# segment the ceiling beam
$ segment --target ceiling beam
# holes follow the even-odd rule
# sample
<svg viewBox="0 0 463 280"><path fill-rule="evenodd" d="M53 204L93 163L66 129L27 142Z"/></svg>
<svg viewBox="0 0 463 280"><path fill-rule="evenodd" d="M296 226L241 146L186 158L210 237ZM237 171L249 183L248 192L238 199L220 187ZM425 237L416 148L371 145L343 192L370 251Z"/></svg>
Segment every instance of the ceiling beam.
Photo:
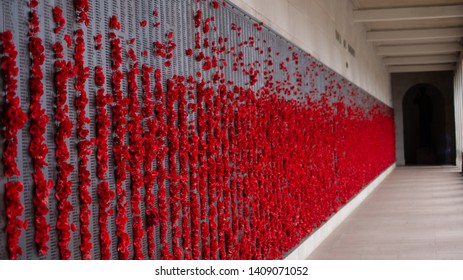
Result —
<svg viewBox="0 0 463 280"><path fill-rule="evenodd" d="M433 39L450 38L463 37L463 28L458 27L456 28L444 28L422 29L411 29L399 30L377 31L367 31L367 41L379 42L380 41L395 41L415 39Z"/></svg>
<svg viewBox="0 0 463 280"><path fill-rule="evenodd" d="M395 73L414 72L421 72L442 71L447 71L456 69L454 64L434 64L432 65L403 65L389 66L387 70L391 73Z"/></svg>
<svg viewBox="0 0 463 280"><path fill-rule="evenodd" d="M448 18L463 17L463 5L451 5L447 6L435 6L421 7L399 8L373 9L357 10L353 11L353 22L373 22L386 21L409 20L439 19Z"/></svg>
<svg viewBox="0 0 463 280"><path fill-rule="evenodd" d="M387 57L383 59L383 64L388 65L410 65L429 64L433 64L452 63L458 61L458 57L454 54L452 55L441 55L423 56L391 57Z"/></svg>
<svg viewBox="0 0 463 280"><path fill-rule="evenodd" d="M386 55L390 56L397 55L413 55L436 54L446 54L455 52L463 50L463 48L460 44L455 42L456 43L450 43L428 44L404 45L382 46L378 46L376 49L376 53L379 55Z"/></svg>

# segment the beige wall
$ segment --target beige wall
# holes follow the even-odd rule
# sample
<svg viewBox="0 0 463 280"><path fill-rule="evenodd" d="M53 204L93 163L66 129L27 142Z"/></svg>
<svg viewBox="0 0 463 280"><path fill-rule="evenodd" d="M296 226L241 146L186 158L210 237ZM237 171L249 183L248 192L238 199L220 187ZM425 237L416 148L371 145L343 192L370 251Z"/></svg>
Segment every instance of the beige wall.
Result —
<svg viewBox="0 0 463 280"><path fill-rule="evenodd" d="M361 24L354 24L352 20L352 13L353 7L350 0L230 0L235 4L253 16L260 20L322 62L385 103L392 106L392 101L390 87L390 76L378 57L374 53L372 44L367 42L365 30ZM335 40L335 30L339 31L343 39L355 49L356 56L352 57L344 46ZM348 68L345 67L348 62Z"/></svg>

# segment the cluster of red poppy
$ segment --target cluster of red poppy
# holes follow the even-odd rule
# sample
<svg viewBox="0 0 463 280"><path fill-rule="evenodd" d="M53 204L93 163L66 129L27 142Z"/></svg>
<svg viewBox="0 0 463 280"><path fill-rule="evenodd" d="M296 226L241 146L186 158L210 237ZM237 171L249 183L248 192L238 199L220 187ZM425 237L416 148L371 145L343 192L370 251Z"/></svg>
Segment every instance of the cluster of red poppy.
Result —
<svg viewBox="0 0 463 280"><path fill-rule="evenodd" d="M225 205L231 204L230 209L226 209L227 213L225 214L230 216L230 221L232 224L225 236L227 237L227 244L228 248L231 248L226 258L232 258L236 255L237 251L235 250L238 239L239 226L238 223L238 218L236 214L239 206L237 203L231 203L232 200L236 200L239 196L238 195L239 191L233 186L236 186L238 182L238 178L234 176L238 170L236 165L232 165L230 169L230 187L227 187L228 193L230 197L230 202ZM230 100L229 105L229 109L227 113L227 120L229 125L225 133L228 133L228 138L229 139L225 138L225 143L228 143L229 157L230 162L236 162L239 158L239 149L237 145L236 130L238 126L234 127L233 124L234 112L234 108L236 105L235 101Z"/></svg>
<svg viewBox="0 0 463 280"><path fill-rule="evenodd" d="M208 213L210 241L210 259L216 259L219 250L218 237L218 222L222 222L218 218L218 213L219 209L217 208L218 198L219 181L217 170L219 158L218 154L220 151L218 137L221 129L220 124L220 118L219 114L221 105L218 101L220 97L218 93L217 96L213 87L207 86L204 90L204 103L208 114L206 122L206 138L207 144L206 149L208 180L209 186L207 195L209 198L209 209Z"/></svg>
<svg viewBox="0 0 463 280"><path fill-rule="evenodd" d="M16 259L23 254L22 249L19 245L19 238L21 235L23 229L27 230L28 225L27 221L28 220L24 221L20 219L24 210L24 206L21 202L21 194L24 188L22 182L14 181L5 183L5 207L7 222L6 226L4 230L7 235L9 257L12 261Z"/></svg>
<svg viewBox="0 0 463 280"><path fill-rule="evenodd" d="M101 259L111 259L111 242L117 242L118 259L128 259L133 245L133 259L153 258L158 250L162 259L271 259L280 258L310 234L394 161L394 131L392 110L366 94L319 63L289 47L285 57L274 60L272 48L254 46L260 36L239 39L242 27L232 24L234 46L227 46L228 38L212 35L216 29L213 16L203 19L201 9L195 9L196 42L184 52L199 71L195 75L161 78L161 70L146 64L139 66L136 53L129 45L125 55L119 33L121 25L116 15L110 18L111 94L105 93L105 75L103 65L94 68L96 118L95 122L96 140L90 140L89 102L86 91L86 83L91 71L85 64L84 28L75 31L74 65L64 60L65 42L68 48L72 45L71 37L66 35L52 46L55 53L55 67L54 84L56 92L55 118L57 127L55 138L57 175L55 196L58 203L57 227L59 251L62 259L69 259L72 254L80 254L83 259L90 259L92 246L90 229L92 200L89 164L94 143L96 147L96 172L99 215L98 219ZM49 192L53 182L47 182L42 171L49 148L44 144L48 119L40 100L44 93L42 66L45 58L42 41L37 35L39 23L37 13L32 9L28 44L32 59L30 83L31 141L29 149L34 169L36 242L41 255L47 254L50 227L47 222ZM16 52L10 32L1 33L2 45L1 69L5 76L6 100L2 120L5 130L6 147L2 160L7 177L20 175L16 163L18 130L24 126L27 117L21 110L16 92ZM69 176L74 168L69 162L70 150L67 143L73 131L68 104L68 80L74 76L76 124L80 211L80 252L73 252L68 246L76 225L70 225L72 183ZM22 183L9 181L6 186L7 230L10 259L22 255L18 242L22 229L28 225L20 219L24 208L21 203ZM176 46L173 32L168 31L165 44L156 41L154 55L163 58L164 66L169 66ZM239 84L227 79L223 71L228 58L234 64L229 67L250 79ZM74 1L79 23L85 23L88 1ZM58 6L52 11L60 33L64 19ZM109 222L114 210L117 241L111 239ZM128 59L127 90L125 97L123 63L126 54ZM247 50L266 57L251 63ZM108 176L110 170L115 173L115 193L111 188ZM94 36L97 50L101 48L103 35ZM160 248L155 248L156 227L159 227ZM219 8L218 1L207 1L209 8ZM140 99L138 81L140 77L144 100ZM323 93L318 92L317 80L324 85ZM358 145L358 138L366 139L368 145ZM254 27L260 31L263 24L255 22ZM154 92L151 88L151 76L154 72ZM115 166L109 166L111 150ZM148 254L142 249L145 241L148 245ZM276 71L285 78L275 80ZM31 8L37 7L38 1L32 0ZM133 228L126 229L130 218ZM114 130L114 139L110 140L112 126ZM300 70L301 65L307 65L305 72ZM147 211L142 213L143 200ZM135 37L127 44L134 45Z"/></svg>
<svg viewBox="0 0 463 280"><path fill-rule="evenodd" d="M111 201L115 198L115 193L110 189L106 178L106 174L108 169L109 150L108 145L108 140L111 130L111 122L107 110L107 106L111 104L112 100L111 96L109 94L105 94L104 86L105 82L105 75L101 66L97 66L95 69L94 79L96 84L99 88L96 93L95 101L96 99L96 137L95 142L96 146L97 178L101 181L98 183L99 211L99 220L98 220L100 231L100 249L101 259L110 259L111 255L110 249L111 241L110 235L107 224L109 216L113 215L113 210L111 209Z"/></svg>
<svg viewBox="0 0 463 280"><path fill-rule="evenodd" d="M186 110L187 104L187 88L184 82L184 77L178 77L176 90L178 91L178 122L179 144L179 153L178 151L180 170L179 176L180 199L182 211L182 217L181 221L182 229L182 244L184 255L184 259L192 259L190 218L190 210L191 206L188 189L189 189L188 155L189 148L188 135L188 123L187 125L188 114Z"/></svg>
<svg viewBox="0 0 463 280"><path fill-rule="evenodd" d="M17 78L19 70L16 66L16 62L17 52L16 47L13 41L13 37L11 31L6 31L0 34L2 45L2 55L0 67L4 74L4 86L6 91L5 100L5 107L2 119L4 128L5 149L4 147L2 162L4 166L4 173L6 177L20 176L20 171L17 166L16 160L18 151L18 142L17 133L24 127L27 117L20 105L20 100L16 93L17 87L18 85Z"/></svg>
<svg viewBox="0 0 463 280"><path fill-rule="evenodd" d="M97 166L97 176L101 181L98 185L99 207L100 244L101 258L104 259L110 259L111 254L110 249L111 240L107 225L108 217L112 215L112 209L108 210L111 206L111 201L115 195L113 191L109 188L109 184L106 180L106 173L108 169L108 137L110 134L110 129L111 123L106 108L106 106L110 104L112 99L109 94L105 94L103 86L105 81L103 70L101 66L97 66L95 69L95 84L100 87L96 94L96 100L97 114L96 118L97 136L96 140Z"/></svg>
<svg viewBox="0 0 463 280"><path fill-rule="evenodd" d="M157 41L153 43L154 47L154 55L158 57L165 58L164 66L166 67L170 67L171 65L171 60L173 59L174 55L173 51L174 51L176 47L176 43L174 41L173 37L174 33L169 31L166 35L167 39L167 41L165 44L161 42Z"/></svg>
<svg viewBox="0 0 463 280"><path fill-rule="evenodd" d="M64 27L66 23L66 19L63 16L63 12L60 6L55 6L52 11L54 22L55 22L57 26L54 30L55 35L56 34L59 34L62 30Z"/></svg>
<svg viewBox="0 0 463 280"><path fill-rule="evenodd" d="M18 131L24 127L27 117L20 107L20 99L16 96L18 69L16 66L17 51L10 31L0 33L0 40L2 49L1 56L0 67L4 75L4 80L6 93L4 106L6 106L2 116L2 122L4 130L5 147L3 153L2 163L4 167L4 175L9 178L15 176L20 176L20 171L17 167L17 150L18 140L17 135ZM10 259L16 259L22 255L22 249L19 245L19 239L23 229L27 230L27 222L20 219L24 209L21 199L22 192L24 188L22 183L18 181L10 181L5 184L5 198L6 226L4 230L7 235L8 249Z"/></svg>
<svg viewBox="0 0 463 280"><path fill-rule="evenodd" d="M96 34L98 35L94 36L95 48L97 50L101 50L101 49L103 45L102 44L102 34Z"/></svg>
<svg viewBox="0 0 463 280"><path fill-rule="evenodd" d="M55 185L55 196L58 202L58 214L56 226L58 233L58 245L61 259L69 259L72 253L68 247L71 237L71 226L69 222L70 212L74 209L71 203L68 199L72 192L72 182L69 177L74 168L68 161L70 154L66 141L71 137L73 125L69 117L68 94L67 88L69 79L74 76L74 68L71 62L67 62L64 60L56 60L54 64L56 71L54 77L54 83L56 94L55 118L57 125L55 140L56 148L55 155L57 166L57 177ZM59 42L54 43L55 57L64 57L62 44Z"/></svg>
<svg viewBox="0 0 463 280"><path fill-rule="evenodd" d="M225 85L222 84L219 88L220 99L219 103L224 105L221 110L222 118L221 120L223 127L219 136L219 143L222 143L222 150L224 155L218 169L218 177L222 186L222 195L224 199L218 202L218 209L220 210L219 217L219 232L223 232L223 235L219 234L220 250L220 255L224 256L225 259L230 259L233 253L231 251L225 252L225 248L233 248L234 240L231 226L232 208L232 191L228 183L232 177L232 169L229 164L230 160L230 156L232 152L229 138L231 126L229 125L232 118L233 108L229 101L229 93Z"/></svg>
<svg viewBox="0 0 463 280"><path fill-rule="evenodd" d="M48 165L46 159L48 152L48 147L45 142L46 127L49 120L45 109L41 105L41 98L44 94L43 76L42 67L45 59L44 50L42 39L38 37L39 25L39 20L36 9L32 8L30 21L29 42L29 50L31 54L31 77L29 78L30 102L30 118L31 124L29 130L31 137L31 141L29 145L29 150L34 170L32 174L35 187L35 195L33 200L35 219L35 241L38 247L39 253L43 256L48 252L49 248L47 244L50 238L49 236L50 226L46 217L49 212L48 204L50 191L53 186L53 182L46 180L42 169Z"/></svg>
<svg viewBox="0 0 463 280"><path fill-rule="evenodd" d="M230 211L230 189L228 185L229 175L229 155L228 157L229 147L226 137L226 132L229 127L229 118L227 110L228 103L227 93L227 89L224 84L220 84L214 102L214 107L218 108L215 114L217 120L215 126L215 142L216 140L215 152L219 154L222 150L222 157L217 157L216 166L215 168L217 184L216 198L217 204L218 238L218 252L213 256L217 256L217 253L225 259L229 257L230 253L225 251L226 246L231 249L231 238L230 229L231 223L229 222L231 218Z"/></svg>
<svg viewBox="0 0 463 280"><path fill-rule="evenodd" d="M261 22L259 23L255 23L253 24L254 28L258 31L262 31L262 27L263 23Z"/></svg>
<svg viewBox="0 0 463 280"><path fill-rule="evenodd" d="M169 173L170 189L171 222L172 228L172 245L173 257L176 259L182 259L183 253L180 244L181 231L179 224L181 207L180 202L180 188L179 183L180 179L177 170L177 163L176 159L179 147L178 129L176 125L177 119L177 114L174 107L176 102L178 101L179 93L177 89L177 75L172 78L167 80L166 105L167 126L168 130L167 132L168 146L168 169Z"/></svg>
<svg viewBox="0 0 463 280"><path fill-rule="evenodd" d="M122 86L122 82L124 75L121 70L121 66L123 62L121 40L117 37L116 30L120 29L120 24L116 16L112 16L110 20L110 28L113 30L110 32L111 44L111 50L112 68L113 72L111 81L112 85L113 99L113 119L115 134L113 148L115 167L116 192L117 200L116 233L119 239L118 246L118 251L119 259L128 259L129 253L130 238L126 230L126 226L128 221L127 214L127 203L126 198L127 194L124 185L127 178L126 165L129 155L128 148L125 142L127 120L126 118L128 111L127 107L128 103L128 99L123 96Z"/></svg>
<svg viewBox="0 0 463 280"><path fill-rule="evenodd" d="M163 86L163 82L160 69L155 69L155 92L154 96L156 101L155 110L157 129L156 146L158 147L157 154L157 168L158 174L157 178L158 190L158 202L160 226L160 233L161 255L161 259L173 259L169 248L169 241L168 232L170 216L168 196L167 195L166 181L168 178L167 171L164 165L164 163L167 153L166 140L167 134L167 125L165 121L166 115Z"/></svg>
<svg viewBox="0 0 463 280"><path fill-rule="evenodd" d="M195 14L194 16L195 28L199 30L201 30L200 29L202 22L202 10L198 9ZM197 31L195 34L195 49L201 49L201 35L200 31Z"/></svg>
<svg viewBox="0 0 463 280"><path fill-rule="evenodd" d="M155 103L153 94L151 90L151 80L150 76L153 69L144 63L142 66L142 76L141 78L144 97L142 113L145 123L146 128L143 135L144 147L145 151L143 164L144 168L145 200L146 214L146 225L148 249L148 257L152 259L154 258L155 248L155 228L159 223L159 217L155 201L154 190L154 186L157 173L153 168L153 164L156 159L155 153L149 152L157 150L156 143L156 136L157 128L156 121L154 117L154 109Z"/></svg>
<svg viewBox="0 0 463 280"><path fill-rule="evenodd" d="M213 8L215 9L219 8L220 4L219 5L218 1L212 1L212 3L211 3Z"/></svg>
<svg viewBox="0 0 463 280"><path fill-rule="evenodd" d="M91 259L91 249L93 245L91 241L92 236L89 227L91 212L90 207L92 203L92 198L89 189L91 186L90 172L88 169L89 157L92 153L93 140L88 139L89 135L89 131L87 127L90 123L90 119L86 115L86 110L88 106L88 97L85 89L86 81L90 75L89 68L85 66L85 61L84 57L85 49L84 32L81 28L75 31L75 38L76 42L74 51L75 71L76 78L74 88L76 91L75 106L77 114L76 129L78 139L77 150L77 155L79 159L78 174L79 181L80 213L80 223L81 243L80 248L82 255L82 259Z"/></svg>
<svg viewBox="0 0 463 280"><path fill-rule="evenodd" d="M102 181L97 185L98 190L99 204L99 218L98 222L100 231L100 251L101 259L105 260L109 260L111 257L111 243L112 243L107 223L108 222L108 218L114 214L114 210L110 208L112 205L111 201L114 199L115 195L114 191L111 190L107 181Z"/></svg>
<svg viewBox="0 0 463 280"><path fill-rule="evenodd" d="M207 163L206 150L208 145L206 141L206 119L204 103L205 103L205 83L203 79L196 87L197 95L197 126L199 141L198 149L199 163L198 171L199 183L200 212L201 230L201 236L202 252L203 259L210 259L209 230L209 226L207 220L207 204L206 199L202 199L208 196L207 191L207 179L208 175L207 170ZM193 217L193 223L195 220Z"/></svg>
<svg viewBox="0 0 463 280"><path fill-rule="evenodd" d="M201 26L202 18L202 11L199 9L198 9L195 14L194 16L195 28L199 28Z"/></svg>
<svg viewBox="0 0 463 280"><path fill-rule="evenodd" d="M19 70L16 66L16 58L18 54L16 47L13 41L13 36L10 31L6 31L0 34L0 39L2 50L0 64L0 68L4 74L4 84L6 92L4 107L5 108L2 116L3 134L5 141L5 147L3 153L2 162L4 169L4 175L8 178L21 175L16 162L18 153L18 131L23 128L27 120L27 116L22 109L20 103L20 99L16 95L16 90L18 86L17 78ZM5 184L5 198L6 226L4 230L7 235L9 258L13 260L22 255L22 249L19 245L19 238L23 230L27 229L27 222L20 219L25 207L21 204L21 195L24 188L22 182L12 181Z"/></svg>
<svg viewBox="0 0 463 280"><path fill-rule="evenodd" d="M117 17L118 16L113 15L110 19L109 25L110 29L119 30L121 29L121 25Z"/></svg>
<svg viewBox="0 0 463 280"><path fill-rule="evenodd" d="M63 39L66 43L67 47L70 48L72 44L72 40L70 35L69 34L65 34Z"/></svg>
<svg viewBox="0 0 463 280"><path fill-rule="evenodd" d="M2 122L4 130L5 147L3 153L2 163L4 167L4 175L8 178L15 176L20 176L20 171L17 167L16 163L18 150L18 140L17 135L18 131L24 127L27 117L20 106L20 99L16 96L18 69L16 65L17 50L13 41L13 37L10 31L0 33L0 39L2 50L1 54L0 67L4 75L4 84L6 92L4 105L5 109L2 116ZM22 192L24 188L22 183L18 181L10 181L5 184L5 198L6 226L4 230L7 235L8 249L10 259L16 259L22 255L22 249L19 245L19 238L22 233L22 229L27 230L27 222L20 219L24 209L21 199Z"/></svg>
<svg viewBox="0 0 463 280"><path fill-rule="evenodd" d="M128 55L131 59L130 64L130 69L127 74L128 92L128 114L129 120L127 128L129 135L129 163L130 165L129 172L131 180L131 208L133 233L134 259L144 259L143 249L142 251L144 232L144 228L141 213L140 204L143 198L140 191L144 186L142 165L145 155L142 123L143 119L142 115L140 113L140 102L138 98L138 86L137 82L139 71L137 57L133 49L130 49Z"/></svg>
<svg viewBox="0 0 463 280"><path fill-rule="evenodd" d="M87 27L89 24L88 12L89 10L89 4L88 0L74 0L74 2L76 13L77 22L80 23L84 23Z"/></svg>
<svg viewBox="0 0 463 280"><path fill-rule="evenodd" d="M199 31L195 33L195 49L201 49L201 34Z"/></svg>
<svg viewBox="0 0 463 280"><path fill-rule="evenodd" d="M190 215L189 219L191 224L191 242L192 258L197 260L201 256L200 245L200 205L199 186L198 163L198 152L199 138L197 132L196 120L192 120L187 124L188 132L188 143L186 143L182 140L182 144L188 145L188 155L190 175ZM188 98L187 114L190 115L196 113L198 105L196 98L196 82L192 76L189 76L187 81L189 85L188 87L187 100Z"/></svg>

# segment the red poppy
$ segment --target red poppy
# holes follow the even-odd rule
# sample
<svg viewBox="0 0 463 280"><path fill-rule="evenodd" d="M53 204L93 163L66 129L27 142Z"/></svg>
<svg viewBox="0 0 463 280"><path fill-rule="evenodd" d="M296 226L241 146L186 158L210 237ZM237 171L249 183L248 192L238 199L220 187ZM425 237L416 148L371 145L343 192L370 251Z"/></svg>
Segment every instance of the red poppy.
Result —
<svg viewBox="0 0 463 280"><path fill-rule="evenodd" d="M89 4L88 0L73 0L74 2L75 10L78 24L79 23L84 23L87 27L89 24L88 12L89 10Z"/></svg>
<svg viewBox="0 0 463 280"><path fill-rule="evenodd" d="M197 10L195 15L194 16L195 28L199 28L201 24L202 11L201 10Z"/></svg>
<svg viewBox="0 0 463 280"><path fill-rule="evenodd" d="M7 216L6 226L4 230L6 232L7 236L9 259L14 260L19 258L22 254L22 249L19 245L19 239L21 235L23 229L26 230L27 228L27 222L20 219L24 210L24 207L21 202L21 194L24 188L23 183L16 181L10 181L5 184L5 209Z"/></svg>
<svg viewBox="0 0 463 280"><path fill-rule="evenodd" d="M72 44L72 41L70 36L68 35L70 34L65 34L64 37L65 42L66 41L68 49Z"/></svg>
<svg viewBox="0 0 463 280"><path fill-rule="evenodd" d="M144 236L143 223L140 217L140 203L142 198L139 190L144 186L142 178L142 163L144 159L144 153L143 138L139 136L144 132L140 122L141 117L140 112L138 96L138 91L137 76L139 72L137 58L132 48L128 52L129 59L131 57L131 67L127 76L129 92L128 93L128 111L129 121L128 126L130 151L129 162L132 168L128 169L132 179L131 184L132 195L131 204L133 219L132 226L133 224L134 252L134 259L144 259L144 256L142 248L142 241Z"/></svg>
<svg viewBox="0 0 463 280"><path fill-rule="evenodd" d="M121 25L117 17L113 15L110 19L109 27L112 29L114 29L119 30L121 27Z"/></svg>
<svg viewBox="0 0 463 280"><path fill-rule="evenodd" d="M55 88L57 97L56 99L55 118L57 122L57 129L55 138L56 148L55 154L56 158L58 175L55 187L56 192L55 196L58 201L58 215L56 224L58 231L58 245L61 259L66 259L70 258L71 252L68 247L70 236L69 214L72 210L72 206L67 200L71 193L71 188L72 182L69 181L69 176L74 167L67 162L70 156L66 141L71 136L72 124L68 115L68 108L66 104L67 100L67 83L72 74L71 71L72 65L62 60L57 60L55 63L56 72L54 78ZM55 56L59 55L62 51L58 44L56 44L55 51Z"/></svg>
<svg viewBox="0 0 463 280"><path fill-rule="evenodd" d="M4 75L4 85L6 92L4 104L5 104L5 109L2 116L3 120L4 130L5 147L3 151L3 155L2 162L4 166L4 174L6 177L19 176L20 172L17 166L16 159L18 151L18 141L17 134L24 126L28 116L23 111L19 103L19 99L16 95L18 70L16 66L16 61L17 53L15 44L14 44L12 35L10 31L6 31L1 34L2 52L0 62L0 68Z"/></svg>
<svg viewBox="0 0 463 280"><path fill-rule="evenodd" d="M206 18L206 19L203 24L203 33L208 33L210 29L209 22L210 24L210 18Z"/></svg>
<svg viewBox="0 0 463 280"><path fill-rule="evenodd" d="M129 236L126 230L127 218L126 201L126 192L122 187L127 178L126 167L126 161L128 157L127 152L128 148L124 142L126 131L126 116L128 112L127 107L128 102L123 95L121 82L124 76L120 69L123 62L122 53L121 41L114 32L112 33L111 44L111 53L113 74L111 80L113 95L114 105L112 109L113 113L113 118L115 133L115 138L113 147L114 163L117 171L115 172L117 201L116 233L118 237L118 255L119 259L128 259L129 255L128 247L129 245ZM113 29L121 29L117 17L113 16L110 21L110 27Z"/></svg>

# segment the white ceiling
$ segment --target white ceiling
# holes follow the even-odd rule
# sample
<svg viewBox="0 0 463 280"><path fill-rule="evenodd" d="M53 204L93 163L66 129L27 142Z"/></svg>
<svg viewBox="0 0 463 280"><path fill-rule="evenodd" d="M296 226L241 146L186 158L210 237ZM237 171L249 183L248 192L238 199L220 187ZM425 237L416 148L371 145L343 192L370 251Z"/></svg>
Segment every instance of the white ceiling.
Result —
<svg viewBox="0 0 463 280"><path fill-rule="evenodd" d="M367 40L375 45L376 53L383 58L383 62L391 72L447 71L445 70L453 70L463 48L463 0L352 0L354 7L354 22L365 25L367 32Z"/></svg>

